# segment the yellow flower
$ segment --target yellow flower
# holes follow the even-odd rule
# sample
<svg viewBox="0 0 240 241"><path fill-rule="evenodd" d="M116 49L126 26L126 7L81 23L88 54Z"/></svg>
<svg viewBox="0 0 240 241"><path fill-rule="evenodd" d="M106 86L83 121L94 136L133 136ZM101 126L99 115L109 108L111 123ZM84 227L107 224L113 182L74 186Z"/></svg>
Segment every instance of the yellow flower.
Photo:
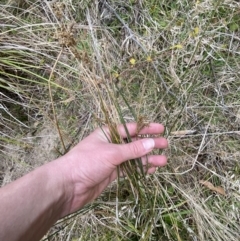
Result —
<svg viewBox="0 0 240 241"><path fill-rule="evenodd" d="M128 61L132 64L130 65L135 65L136 64L136 60L133 58L132 58Z"/></svg>
<svg viewBox="0 0 240 241"><path fill-rule="evenodd" d="M119 77L119 73L115 72L114 71L113 76L114 78L118 78Z"/></svg>
<svg viewBox="0 0 240 241"><path fill-rule="evenodd" d="M195 27L194 30L194 32L195 36L199 34L199 27Z"/></svg>
<svg viewBox="0 0 240 241"><path fill-rule="evenodd" d="M148 55L146 61L148 62L152 62L152 58L149 56Z"/></svg>
<svg viewBox="0 0 240 241"><path fill-rule="evenodd" d="M173 46L169 49L183 49L183 45L181 44L177 44Z"/></svg>
<svg viewBox="0 0 240 241"><path fill-rule="evenodd" d="M190 37L194 37L198 36L200 31L199 27L195 27L193 31L190 33Z"/></svg>

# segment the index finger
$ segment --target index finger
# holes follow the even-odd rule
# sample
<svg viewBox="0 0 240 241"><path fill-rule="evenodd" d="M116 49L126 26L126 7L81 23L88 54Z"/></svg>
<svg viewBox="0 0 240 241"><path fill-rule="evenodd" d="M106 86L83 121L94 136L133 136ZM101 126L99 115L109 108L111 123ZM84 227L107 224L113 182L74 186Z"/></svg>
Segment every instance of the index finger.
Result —
<svg viewBox="0 0 240 241"><path fill-rule="evenodd" d="M126 127L130 136L133 137L139 134L141 135L148 134L160 134L164 132L164 127L162 124L156 123L151 123L148 125L144 127L138 132L138 124L136 123L126 123ZM119 133L122 138L126 138L128 137L128 133L127 135L124 125L119 125L117 128Z"/></svg>

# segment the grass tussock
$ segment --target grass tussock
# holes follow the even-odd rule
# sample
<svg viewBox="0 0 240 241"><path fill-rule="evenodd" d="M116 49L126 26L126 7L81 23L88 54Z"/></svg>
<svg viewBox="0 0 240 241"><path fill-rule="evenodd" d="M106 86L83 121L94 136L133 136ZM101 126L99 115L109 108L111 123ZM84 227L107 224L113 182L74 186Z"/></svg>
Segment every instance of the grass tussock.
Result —
<svg viewBox="0 0 240 241"><path fill-rule="evenodd" d="M38 131L48 126L55 127L59 140L54 147L60 156L97 126L109 125L112 135L111 142L122 143L115 128L117 123L138 122L140 128L151 121L163 123L166 127L165 134L171 146L165 153L169 160L168 165L160 169L152 176L146 176L138 159L130 161L123 167L126 177L115 182L92 204L56 224L46 236L44 240L219 240L237 240L239 236L240 195L239 190L240 167L239 163L240 151L239 131L240 125L239 97L240 75L240 39L239 2L234 0L168 1L104 1L38 1L21 0L17 1L3 1L0 5L0 107L1 111L0 120L1 131L0 148L3 161L1 168L0 179L2 184L7 170L17 163L24 167L31 164L22 157L37 148ZM17 157L10 156L13 151L17 153Z"/></svg>

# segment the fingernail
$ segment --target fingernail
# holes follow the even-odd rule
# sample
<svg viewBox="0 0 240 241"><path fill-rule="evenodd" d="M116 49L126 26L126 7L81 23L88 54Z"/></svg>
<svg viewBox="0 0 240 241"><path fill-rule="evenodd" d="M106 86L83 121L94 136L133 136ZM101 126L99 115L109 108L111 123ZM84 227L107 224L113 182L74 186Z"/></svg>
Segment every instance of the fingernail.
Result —
<svg viewBox="0 0 240 241"><path fill-rule="evenodd" d="M155 144L154 140L152 139L144 139L143 141L143 145L146 151L147 150L148 151L154 148Z"/></svg>

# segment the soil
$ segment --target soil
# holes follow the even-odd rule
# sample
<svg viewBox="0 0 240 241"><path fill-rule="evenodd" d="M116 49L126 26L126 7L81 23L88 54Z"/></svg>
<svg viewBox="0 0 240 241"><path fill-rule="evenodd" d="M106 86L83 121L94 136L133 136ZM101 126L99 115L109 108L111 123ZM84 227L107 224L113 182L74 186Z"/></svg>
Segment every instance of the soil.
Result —
<svg viewBox="0 0 240 241"><path fill-rule="evenodd" d="M2 152L2 156L0 164L0 186L3 186L11 182L27 173L32 170L41 165L57 158L59 154L56 150L59 142L59 137L55 127L49 124L47 125L43 125L33 132L27 133L25 137L23 135L18 141L22 144L18 145L14 144L9 144L3 148Z"/></svg>

